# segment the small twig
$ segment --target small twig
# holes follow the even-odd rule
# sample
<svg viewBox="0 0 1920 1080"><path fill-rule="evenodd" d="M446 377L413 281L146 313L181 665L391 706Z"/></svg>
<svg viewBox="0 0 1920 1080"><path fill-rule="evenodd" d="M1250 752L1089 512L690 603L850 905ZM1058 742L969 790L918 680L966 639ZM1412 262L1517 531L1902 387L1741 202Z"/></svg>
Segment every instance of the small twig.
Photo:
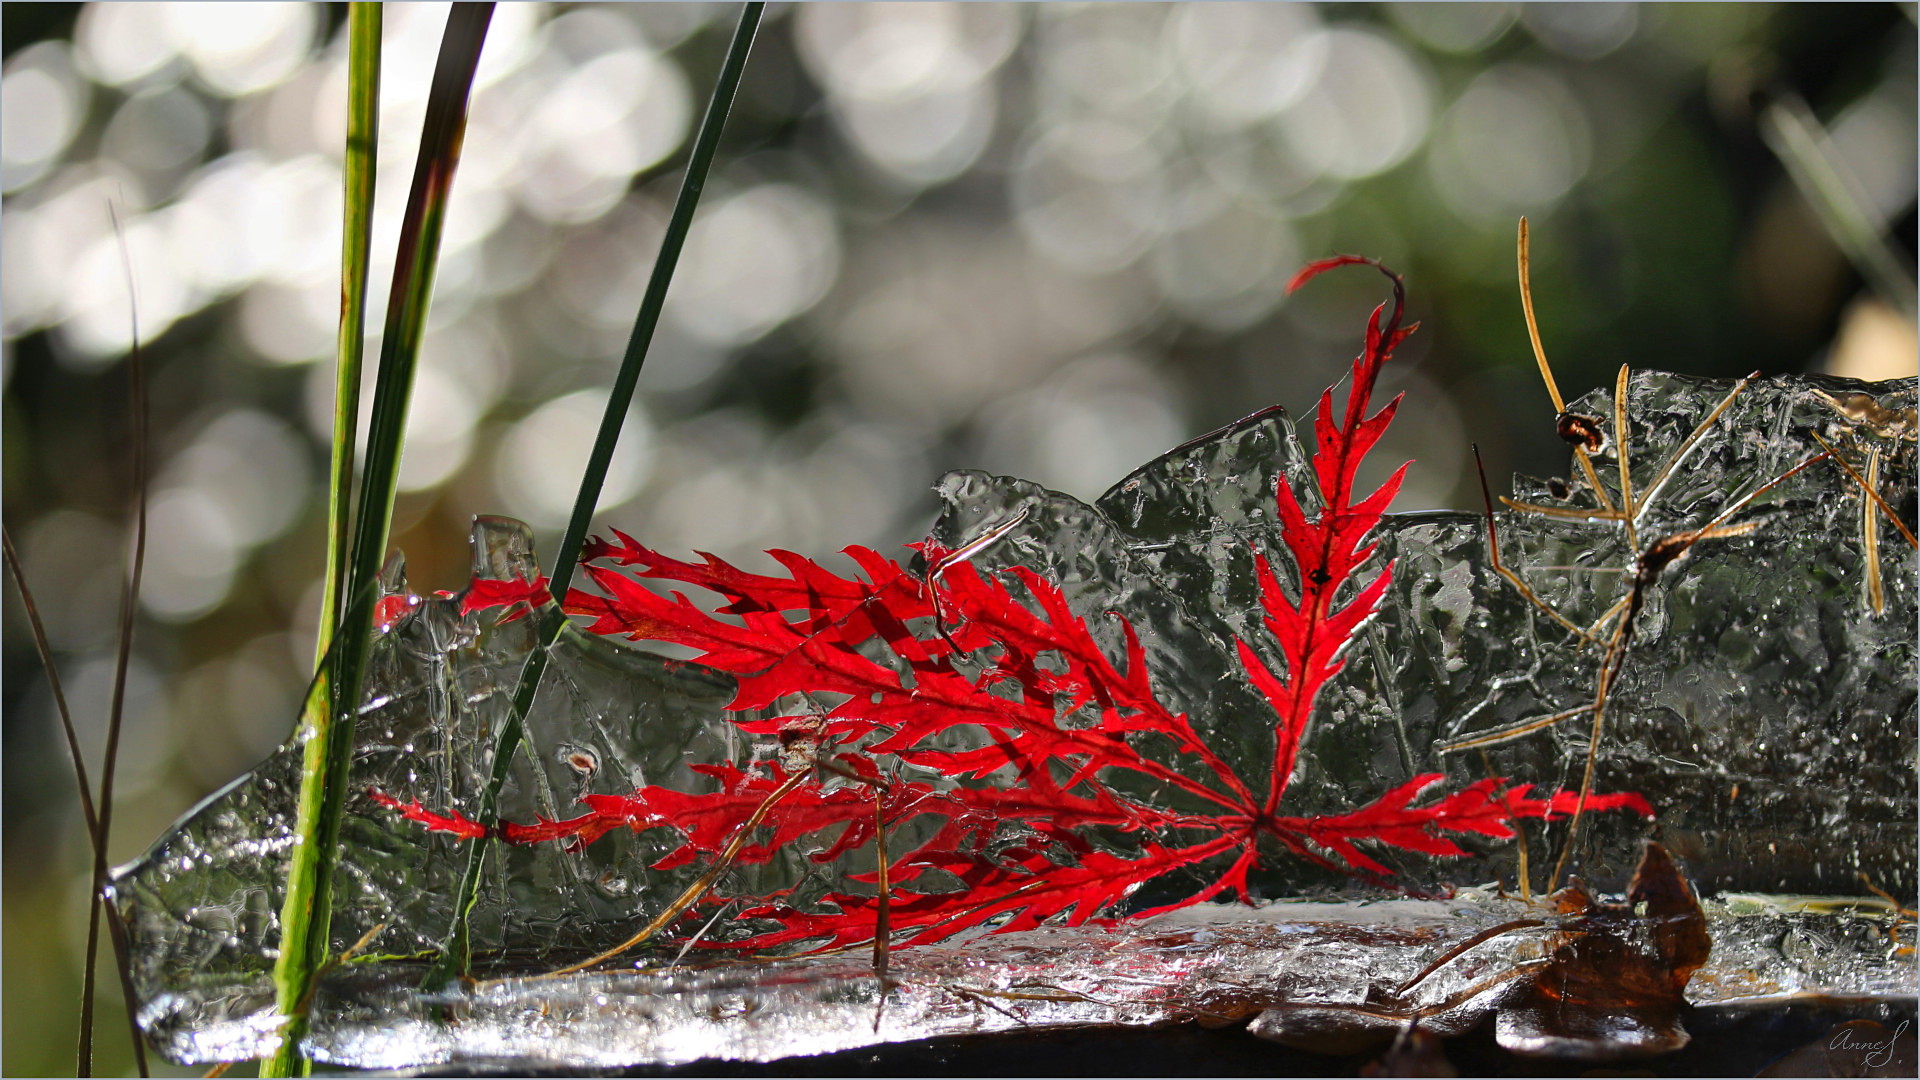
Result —
<svg viewBox="0 0 1920 1080"><path fill-rule="evenodd" d="M1920 549L1920 539L1901 519L1896 511L1878 491L1875 485L1862 477L1842 455L1815 431L1808 429L1808 433L1848 475L1891 521L1902 536L1910 545Z"/></svg>
<svg viewBox="0 0 1920 1080"><path fill-rule="evenodd" d="M586 960L545 974L531 977L522 981L536 981L560 977L578 972L613 958L645 942L701 900L728 869L772 808L806 779L808 773L796 772L766 796L742 825L714 865L675 899L664 911L626 941Z"/></svg>
<svg viewBox="0 0 1920 1080"><path fill-rule="evenodd" d="M317 970L305 996L297 1004L293 1014L303 1016L309 1014L314 997L318 993L320 979L354 959L380 933L387 927L388 923L382 922L369 929L355 943L342 953L330 959ZM291 1022L293 1016L282 1017L281 1024Z"/></svg>
<svg viewBox="0 0 1920 1080"><path fill-rule="evenodd" d="M1535 315L1531 291L1530 254L1530 233L1527 219L1523 217L1519 220L1517 246L1518 275L1524 315L1534 356L1546 387L1557 414L1565 413L1566 406L1555 381L1551 368L1546 358ZM1584 447L1576 445L1574 451L1592 492L1604 510L1611 512L1613 508L1604 489L1600 484L1589 455Z"/></svg>
<svg viewBox="0 0 1920 1080"><path fill-rule="evenodd" d="M128 296L131 328L128 367L131 418L130 480L133 496L134 539L130 566L122 588L115 669L93 836L94 843L87 942L84 954L82 1021L79 1076L92 1074L91 1034L95 980L94 970L101 916L108 905L105 893L114 784L137 607L143 573L147 526L147 398L137 311L137 296L129 251L117 212L110 203L107 208L118 243ZM142 1078L150 1074L131 996L127 1008L136 1066ZM130 988L121 936L110 931L116 942L116 958L124 989Z"/></svg>
<svg viewBox="0 0 1920 1080"><path fill-rule="evenodd" d="M41 618L10 531L0 524L0 545L3 545L5 562L22 600L38 655L48 679L53 698L63 729L76 779L83 817L90 842L96 836L97 828L91 785L68 704Z"/></svg>
<svg viewBox="0 0 1920 1080"><path fill-rule="evenodd" d="M1638 551L1640 547L1636 534L1637 509L1633 495L1629 448L1631 440L1628 429L1629 384L1630 368L1623 364L1618 370L1613 398L1615 454L1618 474L1619 492L1623 510L1622 523L1628 550ZM1713 420L1712 416L1696 429L1696 434L1704 430Z"/></svg>
<svg viewBox="0 0 1920 1080"><path fill-rule="evenodd" d="M1010 518L991 528L974 540L940 557L927 571L925 581L929 603L932 609L936 631L957 654L967 652L956 643L946 629L946 619L937 585L937 579L949 568L967 561L1008 534L1028 516L1031 507L1024 506Z"/></svg>
<svg viewBox="0 0 1920 1080"><path fill-rule="evenodd" d="M1902 904L1891 894L1875 885L1866 871L1855 871L1864 887L1886 902L1892 908L1890 925L1884 928L1892 948L1889 956L1909 956L1914 954L1916 948L1911 945L1902 945L1898 937L1902 925L1912 926L1918 913L1914 908Z"/></svg>
<svg viewBox="0 0 1920 1080"><path fill-rule="evenodd" d="M292 1008L279 1017L277 1026L283 1030L308 1016L322 978L351 961L370 944L373 939L387 927L388 923L381 922L368 930L351 946L339 955L330 958L315 971L306 992ZM235 1063L223 1061L206 1075L213 1078L222 1075Z"/></svg>
<svg viewBox="0 0 1920 1080"><path fill-rule="evenodd" d="M1515 571L1505 565L1500 555L1498 533L1484 467L1477 445L1473 444L1472 448L1483 499L1490 560L1495 571L1510 583L1526 598L1564 628L1584 640L1592 641L1589 634L1538 596Z"/></svg>
<svg viewBox="0 0 1920 1080"><path fill-rule="evenodd" d="M1578 715L1591 711L1595 707L1591 702L1544 716L1530 718L1502 728L1478 733L1470 737L1437 745L1436 750L1443 755L1504 743L1549 727Z"/></svg>
<svg viewBox="0 0 1920 1080"><path fill-rule="evenodd" d="M1863 496L1861 503L1861 528L1863 559L1865 563L1868 604L1875 615L1883 614L1885 609L1885 597L1880 562L1878 534L1878 509L1870 498ZM1878 484L1880 453L1877 448L1869 448L1865 490L1871 491Z"/></svg>
<svg viewBox="0 0 1920 1080"><path fill-rule="evenodd" d="M1861 870L1855 872L1865 888L1887 903L1896 915L1902 915L1913 917L1920 913L1900 903L1898 899L1885 890L1877 886L1865 871Z"/></svg>
<svg viewBox="0 0 1920 1080"><path fill-rule="evenodd" d="M984 993L955 986L942 987L945 992L987 1007L1007 1018L1022 1028L1028 1028L1032 1026L1029 1021L1008 1009L994 1003Z"/></svg>
<svg viewBox="0 0 1920 1080"><path fill-rule="evenodd" d="M1508 818L1508 825L1512 830L1516 839L1517 855L1516 877L1523 903L1531 905L1529 850L1523 823ZM1484 747L1481 747L1479 754L1485 772L1490 779L1498 779L1497 774Z"/></svg>
<svg viewBox="0 0 1920 1080"><path fill-rule="evenodd" d="M38 655L46 675L66 739L91 852L98 844L99 831L89 777L63 688L41 618L10 531L0 524L0 542L3 546L6 565L22 600ZM92 998L92 948L88 949L87 969L84 977L77 1051L76 1076L86 1076L91 1070ZM97 932L96 924L89 928Z"/></svg>
<svg viewBox="0 0 1920 1080"><path fill-rule="evenodd" d="M1565 843L1547 887L1551 893L1565 874L1577 842L1586 804L1591 792L1605 716L1605 706L1635 639L1636 623L1647 592L1666 568L1685 556L1700 540L1743 535L1761 527L1758 520L1729 526L1726 522L1761 496L1825 458L1834 456L1830 450L1812 455L1737 500L1704 525L1665 537L1650 544L1637 560L1634 584L1603 661L1592 708L1594 719L1580 792L1571 818Z"/></svg>
<svg viewBox="0 0 1920 1080"><path fill-rule="evenodd" d="M670 963L667 968L679 967L688 953L713 927L733 905L736 901L730 899L717 907L713 916L682 944L681 948Z"/></svg>
<svg viewBox="0 0 1920 1080"><path fill-rule="evenodd" d="M1489 940L1519 930L1548 925L1542 919L1521 919L1489 927L1456 944L1430 963L1417 974L1396 988L1393 993L1395 997L1402 997L1409 991L1455 959Z"/></svg>
<svg viewBox="0 0 1920 1080"><path fill-rule="evenodd" d="M1020 1000L1062 1002L1083 1002L1118 1011L1123 1006L1119 1003L1103 1000L1088 994L1049 983L1032 982L1019 984L1023 987L1032 987L1053 993L1034 993L1014 989L1002 990L979 990L974 992L1009 1000Z"/></svg>

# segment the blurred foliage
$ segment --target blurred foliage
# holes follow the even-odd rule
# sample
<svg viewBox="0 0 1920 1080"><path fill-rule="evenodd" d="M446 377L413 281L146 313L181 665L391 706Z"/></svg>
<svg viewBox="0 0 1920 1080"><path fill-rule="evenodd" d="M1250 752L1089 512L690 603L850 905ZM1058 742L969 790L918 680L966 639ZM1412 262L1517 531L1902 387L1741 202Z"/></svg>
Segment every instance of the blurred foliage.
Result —
<svg viewBox="0 0 1920 1080"><path fill-rule="evenodd" d="M1912 5L911 5L791 6L763 30L599 516L663 549L702 548L742 561L775 544L819 558L851 542L888 547L921 535L943 470L985 466L1089 497L1158 451L1275 401L1300 414L1342 370L1377 290L1359 274L1290 301L1279 290L1298 263L1335 251L1371 253L1406 273L1422 328L1381 387L1412 395L1382 459L1417 458L1398 509L1477 505L1466 446L1479 442L1493 471L1560 472L1565 464L1525 341L1513 272L1514 220L1531 215L1542 334L1570 399L1628 363L1718 377L1820 369L1843 342L1880 341L1895 373L1913 374L1912 326L1886 316L1761 139L1755 112L1770 94L1808 101L1901 264L1913 265L1916 47ZM117 569L124 559L127 305L106 204L126 219L153 384L154 526L113 857L130 858L190 803L254 762L290 730L318 608L337 252L344 15L325 5L7 4L0 128L4 511L38 590L83 729L102 736ZM492 511L526 517L552 546L660 232L698 100L723 52L731 7L503 5L482 68L416 400L395 535L421 589L462 584L469 516ZM67 1007L75 993L85 845L51 710L16 602L6 606L4 709L7 941L6 1072L70 1069ZM390 250L443 8L421 4L390 13L377 253Z"/></svg>

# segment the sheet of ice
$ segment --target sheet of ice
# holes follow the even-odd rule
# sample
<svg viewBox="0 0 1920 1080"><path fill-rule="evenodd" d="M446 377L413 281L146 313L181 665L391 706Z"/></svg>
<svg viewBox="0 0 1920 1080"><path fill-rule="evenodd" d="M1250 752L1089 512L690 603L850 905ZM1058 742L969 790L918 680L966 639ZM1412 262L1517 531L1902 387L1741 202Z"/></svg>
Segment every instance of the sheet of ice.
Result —
<svg viewBox="0 0 1920 1080"><path fill-rule="evenodd" d="M524 980L624 938L702 869L649 870L668 838L620 831L585 849L496 846L474 920L474 950L491 982L442 1000L416 994L421 961L444 935L464 850L449 837L426 834L360 795L350 810L332 939L337 951L378 925L367 959L328 975L316 1004L313 1050L323 1061L373 1067L485 1058L579 1066L681 1061L701 1053L756 1059L1020 1024L1154 1022L1203 1012L1248 985L1261 994L1366 994L1355 978L1391 979L1512 909L1481 897L1432 911L1424 929L1379 929L1380 905L1328 908L1312 930L1281 929L1298 905L1205 914L1212 922L1149 947L1159 929L1048 931L896 954L903 980L874 1031L875 985L861 958L820 958L745 968ZM1841 470L1819 462L1735 517L1763 523L1749 535L1703 540L1648 588L1602 738L1598 787L1643 792L1661 812L1656 830L1705 891L1859 894L1858 872L1901 895L1914 890L1916 557L1882 521L1877 551L1887 608L1868 609L1860 491ZM1271 410L1171 452L1128 477L1092 506L1020 481L964 472L947 477L937 538L955 546L1027 509L1019 528L977 556L983 567L1030 566L1060 581L1081 612L1120 611L1140 629L1160 693L1238 767L1255 776L1270 754L1271 718L1231 655L1236 635L1259 646L1251 552L1280 549L1271 507L1278 476L1309 486L1287 417ZM1393 589L1317 719L1288 802L1294 813L1350 807L1419 771L1445 771L1456 785L1495 772L1548 787L1577 786L1586 751L1585 717L1476 753L1442 754L1439 744L1589 701L1605 649L1562 631L1493 571L1477 514L1390 517L1379 533L1382 557L1396 559ZM270 1045L272 963L299 751L290 746L195 810L113 883L133 938L142 1024L167 1056L185 1062L254 1056ZM579 794L698 783L692 764L745 760L754 752L726 720L729 678L570 631L557 646L502 805L508 820L570 817ZM427 599L375 644L352 785L472 814L491 745L531 639L528 623L459 616L456 601ZM1818 451L1801 429L1818 429L1859 464L1878 451L1880 490L1910 522L1915 508L1914 380L1871 386L1798 378L1751 385L1646 507L1636 545L1703 524L1753 488ZM1696 977L1696 994L1914 994L1912 966L1886 962L1883 923L1850 915L1773 913L1717 917L1715 963ZM1502 514L1502 554L1544 601L1601 630L1636 553L1618 524ZM1633 382L1629 455L1639 492L1728 387L1644 372ZM1488 844L1481 859L1380 856L1416 889L1513 879L1514 849ZM1646 830L1623 815L1592 820L1580 872L1617 889ZM484 518L475 527L475 576L523 577L537 566L523 527ZM799 853L729 879L733 894L825 889L829 876ZM1299 898L1335 883L1277 852L1256 878L1265 896ZM1005 996L1039 981L1068 987L1063 997ZM1561 833L1533 831L1535 872ZM1548 484L1522 484L1521 499L1548 502ZM1286 985L1247 981L1257 961ZM1573 408L1608 418L1611 405L1591 398Z"/></svg>
<svg viewBox="0 0 1920 1080"><path fill-rule="evenodd" d="M878 983L865 956L816 957L715 967L582 974L547 980L509 978L430 997L416 991L422 964L357 964L329 979L317 1004L312 1042L319 1060L338 1066L399 1069L451 1064L586 1069L708 1060L767 1061L921 1039L1081 1026L1128 1026L1245 1019L1278 1004L1293 1012L1317 1005L1336 1018L1394 1001L1397 989L1456 944L1481 931L1540 910L1473 890L1452 900L1274 904L1260 909L1211 904L1109 930L1053 928L901 951L892 960L894 986L881 1007ZM1710 965L1694 975L1687 999L1701 1007L1747 1005L1764 1000L1911 1001L1916 991L1913 964L1889 958L1887 912L1752 911L1736 915L1717 905L1710 922L1716 946ZM1470 1021L1501 1009L1513 984L1498 981L1502 971L1541 960L1551 930L1529 927L1493 938L1405 995L1412 1007L1459 1000ZM162 1046L174 1060L199 1062L261 1053L273 1045L259 1020L235 1015L174 1032ZM1332 1046L1330 1032L1316 1031L1320 1046Z"/></svg>
<svg viewBox="0 0 1920 1080"><path fill-rule="evenodd" d="M1651 584L1607 712L1596 788L1644 792L1661 811L1659 834L1706 890L1856 892L1861 871L1897 893L1914 889L1916 706L1916 555L1882 518L1876 547L1886 610L1868 609L1860 488L1825 460L1782 483L1727 522L1760 524L1746 536L1702 539ZM1602 618L1631 588L1636 556L1656 540L1705 525L1760 486L1822 451L1806 430L1817 430L1861 470L1871 449L1880 455L1880 492L1911 523L1915 506L1914 379L1872 385L1815 377L1753 381L1648 500L1659 468L1727 394L1732 384L1640 371L1629 386L1629 460L1641 513L1632 547L1620 526L1504 511L1499 520L1502 558L1539 597L1602 640L1583 643L1530 603L1492 567L1482 514L1444 512L1394 516L1379 535L1380 557L1395 560L1393 588L1322 708L1288 797L1298 813L1338 809L1418 772L1441 771L1458 783L1498 774L1552 787L1579 787L1592 723L1586 715L1485 751L1443 754L1440 745L1590 703L1616 618ZM1164 700L1187 712L1235 766L1256 771L1267 754L1266 708L1246 685L1230 647L1237 636L1278 664L1267 648L1251 573L1253 551L1282 552L1271 492L1283 473L1302 492L1313 486L1285 415L1269 409L1148 463L1090 506L1024 481L969 472L949 475L935 537L955 546L1026 509L1018 530L977 557L983 566L1027 565L1060 581L1083 611L1119 611L1139 629ZM1636 856L1640 825L1621 816L1594 820L1596 845L1580 862L1588 878L1621 885ZM1570 499L1556 499L1548 483L1520 478L1515 497L1527 502L1595 507L1577 470ZM1436 885L1457 871L1394 852L1390 866ZM1612 429L1610 394L1596 393L1569 406ZM1282 863L1265 879L1275 896L1297 888L1299 867ZM1610 449L1595 462L1617 505L1617 463Z"/></svg>

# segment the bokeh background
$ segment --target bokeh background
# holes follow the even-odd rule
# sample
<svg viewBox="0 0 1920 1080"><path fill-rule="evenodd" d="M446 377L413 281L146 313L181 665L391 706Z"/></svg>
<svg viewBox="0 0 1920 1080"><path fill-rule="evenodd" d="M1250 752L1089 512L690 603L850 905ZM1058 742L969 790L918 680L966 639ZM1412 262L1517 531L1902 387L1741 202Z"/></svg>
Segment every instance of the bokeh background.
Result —
<svg viewBox="0 0 1920 1080"><path fill-rule="evenodd" d="M1570 399L1627 363L1712 376L1826 370L1879 378L1915 374L1913 297L1856 270L1764 135L1769 104L1805 102L1886 255L1910 275L1915 235L1916 43L1913 5L991 4L803 4L770 10L644 374L599 517L664 550L705 549L742 562L773 545L821 557L851 542L890 548L925 534L941 473L966 466L1024 476L1087 499L1168 447L1275 401L1300 414L1344 370L1381 283L1352 270L1287 299L1281 287L1301 262L1338 251L1373 254L1406 274L1421 329L1382 381L1409 401L1379 458L1417 460L1396 509L1478 506L1468 445L1480 444L1494 475L1565 468L1524 334L1514 279L1514 221L1530 214L1542 331ZM286 737L310 663L320 584L338 256L345 47L341 4L6 4L0 110L0 379L4 379L4 505L90 750L103 740L127 517L129 300L108 207L123 220L152 391L151 535L130 679L112 858L132 858L172 819ZM501 5L482 61L408 433L395 535L420 590L463 584L471 514L521 516L554 546L736 9L725 5ZM71 1071L88 851L50 699L14 596L4 622L4 1072ZM388 7L373 322L376 326L445 6ZM111 979L102 983L103 1068L128 1069Z"/></svg>

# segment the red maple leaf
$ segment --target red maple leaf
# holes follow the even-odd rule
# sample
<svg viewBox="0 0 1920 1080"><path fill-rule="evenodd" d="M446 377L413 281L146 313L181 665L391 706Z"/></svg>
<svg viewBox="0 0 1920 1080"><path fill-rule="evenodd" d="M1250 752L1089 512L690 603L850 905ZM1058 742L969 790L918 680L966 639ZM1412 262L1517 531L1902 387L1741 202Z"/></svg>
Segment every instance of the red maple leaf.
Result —
<svg viewBox="0 0 1920 1080"><path fill-rule="evenodd" d="M794 695L838 700L824 712L736 720L748 735L781 737L833 763L802 783L781 769L699 765L716 789L697 793L651 785L624 795L586 795L581 817L494 828L373 793L405 818L462 838L585 845L616 829L677 831L682 842L653 864L660 870L718 856L757 813L756 842L734 852L736 862L764 862L803 839L839 830L813 858L828 862L911 818L934 817L930 836L892 862L887 909L894 940L932 943L997 919L996 930L1026 929L1058 915L1071 925L1102 917L1146 883L1176 870L1202 871L1203 886L1160 912L1230 892L1244 898L1262 837L1321 867L1382 881L1392 874L1365 846L1447 857L1467 854L1451 836L1512 837L1514 821L1572 814L1577 795L1530 796L1531 786L1494 778L1418 803L1442 776L1421 774L1348 813L1300 817L1279 814L1322 689L1342 668L1341 652L1376 612L1394 571L1390 563L1365 582L1355 576L1376 550L1367 540L1400 486L1405 465L1374 492L1355 498L1356 469L1390 424L1399 399L1368 415L1379 370L1405 335L1401 279L1385 269L1394 295L1372 313L1343 411L1324 392L1313 422L1317 507L1310 510L1283 480L1276 489L1281 535L1297 584L1290 592L1264 552L1255 558L1264 625L1283 664L1276 672L1244 641L1235 642L1242 666L1276 713L1272 767L1261 794L1156 697L1144 651L1127 620L1114 615L1125 649L1116 663L1055 584L1021 566L993 576L931 542L920 546L931 571L919 576L868 548L846 549L865 577L842 577L795 553L773 551L786 576L752 574L706 553L697 564L665 557L623 533L587 546L588 574L604 595L570 592L564 610L593 618L589 631L674 642L697 651L697 661L738 677L732 710L761 711ZM880 911L877 895L836 892L805 908L762 896L741 917L773 927L720 943L754 949L802 943L831 948L873 938ZM474 583L464 609L548 600L544 581ZM728 600L718 611L645 587L646 578L707 588ZM1590 795L1586 809L1653 812L1637 794ZM940 774L940 783L885 780L888 760ZM1308 266L1293 286L1331 268L1372 260L1344 256ZM957 889L916 891L916 881L957 881Z"/></svg>

